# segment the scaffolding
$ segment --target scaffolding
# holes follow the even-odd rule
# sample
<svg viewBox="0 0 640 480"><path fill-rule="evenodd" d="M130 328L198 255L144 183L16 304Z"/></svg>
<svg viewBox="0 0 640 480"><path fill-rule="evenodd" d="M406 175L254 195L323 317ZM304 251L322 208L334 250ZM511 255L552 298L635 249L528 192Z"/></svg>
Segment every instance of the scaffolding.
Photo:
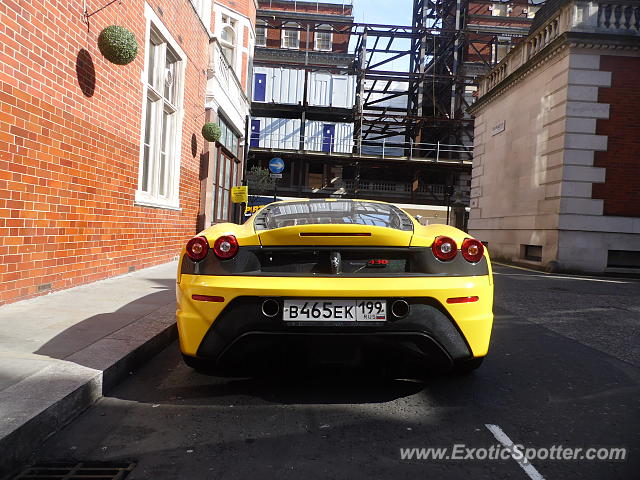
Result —
<svg viewBox="0 0 640 480"><path fill-rule="evenodd" d="M486 0L414 0L412 25L403 26L362 24L354 23L352 34L356 36L355 61L358 94L355 109L355 141L358 149L370 141L393 137L404 137L405 143L414 145L439 143L473 146L473 119L465 112L472 102L480 77L499 61L498 46L508 41L507 50L527 34L531 16L515 16L497 17L492 11L494 5L504 5L511 14L515 5L537 7L543 3L539 0L490 1ZM391 67L398 61L406 63L408 58L409 64L408 70L398 70ZM472 152L452 153L460 156L460 160L471 159ZM419 156L421 151L413 149L412 156ZM525 8L520 8L521 15L530 12Z"/></svg>
<svg viewBox="0 0 640 480"><path fill-rule="evenodd" d="M309 148L305 128L301 126L299 136L289 142L261 133L250 147L255 159L262 162L276 154L294 160L296 171L290 186L296 194L309 196L344 195L351 197L385 195L389 201L450 203L454 190L460 201L468 205L473 151L473 119L466 111L472 103L480 78L491 69L510 48L527 35L531 18L527 6L540 6L541 0L413 0L413 16L409 25L372 24L355 22L349 9L347 14L323 12L321 7L333 2L261 0L257 16L263 28L297 30L306 40L305 49L281 52L276 46L256 48L256 61L261 65L297 68L305 71L305 86L309 74L315 71L334 70L339 74L354 75L356 82L355 105L351 108L315 107L307 102L307 86L303 95L304 100L294 105L254 102L252 109L259 116L305 120L353 123L353 141L334 145L330 139L327 148ZM310 32L326 32L326 24L330 24L334 33L350 37L349 48L332 52L314 52L309 43ZM324 164L324 175L333 180L340 177L345 183L342 188L322 187L305 183L304 175L311 175L310 165ZM277 4L291 8L269 10Z"/></svg>

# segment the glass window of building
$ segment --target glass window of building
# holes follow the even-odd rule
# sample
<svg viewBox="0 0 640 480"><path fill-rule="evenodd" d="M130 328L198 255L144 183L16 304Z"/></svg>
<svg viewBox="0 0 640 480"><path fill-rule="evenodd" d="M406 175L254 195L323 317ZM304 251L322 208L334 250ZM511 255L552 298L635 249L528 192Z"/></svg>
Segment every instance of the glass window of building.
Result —
<svg viewBox="0 0 640 480"><path fill-rule="evenodd" d="M183 61L169 43L152 24L149 37L145 91L146 93L143 109L144 115L144 129L141 164L138 189L143 197L142 201L158 201L164 203L174 203L177 199L177 177L180 169L175 167L179 160L178 151L178 137L183 84L182 79Z"/></svg>
<svg viewBox="0 0 640 480"><path fill-rule="evenodd" d="M256 33L255 46L267 46L267 26L266 22L262 21L258 21L256 25Z"/></svg>
<svg viewBox="0 0 640 480"><path fill-rule="evenodd" d="M226 61L233 67L235 59L236 41L236 35L234 30L231 25L225 25L222 30L220 38L220 44L223 56L224 56Z"/></svg>
<svg viewBox="0 0 640 480"><path fill-rule="evenodd" d="M288 22L283 25L282 34L282 48L291 49L299 49L299 43L300 37L299 24L292 22Z"/></svg>
<svg viewBox="0 0 640 480"><path fill-rule="evenodd" d="M319 25L315 32L315 50L320 51L331 51L333 38L332 27L329 25Z"/></svg>

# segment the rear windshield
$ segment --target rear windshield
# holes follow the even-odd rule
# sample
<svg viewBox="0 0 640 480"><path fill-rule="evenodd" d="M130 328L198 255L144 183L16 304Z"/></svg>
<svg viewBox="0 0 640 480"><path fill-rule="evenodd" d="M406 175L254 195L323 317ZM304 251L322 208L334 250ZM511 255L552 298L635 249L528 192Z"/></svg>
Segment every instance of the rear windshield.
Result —
<svg viewBox="0 0 640 480"><path fill-rule="evenodd" d="M393 205L353 200L330 201L320 200L292 202L268 205L257 213L254 223L256 230L263 230L279 228L289 226L315 224L353 224L379 226L409 231L413 230L413 224L409 216Z"/></svg>

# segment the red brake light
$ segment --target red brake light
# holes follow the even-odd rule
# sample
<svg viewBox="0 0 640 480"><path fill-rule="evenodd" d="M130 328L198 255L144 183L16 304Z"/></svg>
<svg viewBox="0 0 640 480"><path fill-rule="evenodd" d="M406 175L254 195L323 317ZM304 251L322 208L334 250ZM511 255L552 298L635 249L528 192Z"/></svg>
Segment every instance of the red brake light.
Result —
<svg viewBox="0 0 640 480"><path fill-rule="evenodd" d="M239 246L236 237L232 235L220 236L215 242L213 249L215 254L221 259L230 259L234 257L237 253Z"/></svg>
<svg viewBox="0 0 640 480"><path fill-rule="evenodd" d="M186 252L189 258L195 261L199 261L206 257L209 249L209 245L207 239L201 236L192 238L187 244L186 248Z"/></svg>
<svg viewBox="0 0 640 480"><path fill-rule="evenodd" d="M443 236L438 236L434 241L431 248L433 253L439 260L443 261L447 261L451 260L456 257L457 251L457 246L455 241L449 237Z"/></svg>
<svg viewBox="0 0 640 480"><path fill-rule="evenodd" d="M475 239L467 238L463 242L461 249L462 255L468 262L475 263L479 262L482 258L484 253L484 245L479 241Z"/></svg>

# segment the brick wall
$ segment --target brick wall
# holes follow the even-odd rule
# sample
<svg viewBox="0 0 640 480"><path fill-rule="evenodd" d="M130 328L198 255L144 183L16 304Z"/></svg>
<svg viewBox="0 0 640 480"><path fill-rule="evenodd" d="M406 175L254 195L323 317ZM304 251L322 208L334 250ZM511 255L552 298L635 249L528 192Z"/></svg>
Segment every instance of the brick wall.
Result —
<svg viewBox="0 0 640 480"><path fill-rule="evenodd" d="M231 9L244 15L253 20L255 20L256 11L255 4L254 0L215 0L215 4L216 3L226 6Z"/></svg>
<svg viewBox="0 0 640 480"><path fill-rule="evenodd" d="M469 26L480 25L484 26L528 28L532 21L532 18L527 18L527 13L522 13L526 10L531 10L532 6L528 4L528 0L515 0L506 4L497 1L493 2L484 1L478 2L471 1L468 6L468 16L467 23ZM492 62L492 56L491 41L500 34L497 32L494 34L485 35L487 34L468 33L469 44L465 53L465 61L472 62ZM494 16L492 11L489 8L498 5L502 5L512 7L512 12L505 12L506 16ZM512 38L512 44L516 45L522 41L522 38Z"/></svg>
<svg viewBox="0 0 640 480"><path fill-rule="evenodd" d="M348 48L350 36L350 27L338 24L333 26L334 31L332 45L332 51L336 53L348 53ZM298 22L300 30L299 50L306 50L313 51L315 47L315 34L313 30L319 23L314 23ZM277 49L281 48L282 42L282 22L276 23L271 22L267 30L267 43L266 47ZM311 28L308 36L306 31L307 24ZM308 38L308 48L307 47L307 36ZM328 24L324 21L323 25Z"/></svg>
<svg viewBox="0 0 640 480"><path fill-rule="evenodd" d="M274 1L264 0L259 2L259 8L264 10L303 13L310 15L316 14L323 15L335 15L335 18L342 21L353 15L352 6L348 5L307 2L298 3L273 0ZM313 30L314 26L331 24L325 20L309 21L301 20L297 22L300 26L300 50L307 50L307 40L309 46L308 50L314 50L315 38ZM334 31L332 47L332 51L336 53L348 53L351 27L343 24L332 24ZM267 48L281 48L282 30L282 22L277 19L269 22L267 33ZM311 30L308 37L306 31L307 25Z"/></svg>
<svg viewBox="0 0 640 480"><path fill-rule="evenodd" d="M143 94L141 81L145 51L144 2L117 2L93 16L88 27L81 19L82 2L69 2L65 0L1 0L0 5L0 304L30 297L52 290L62 289L168 261L177 255L184 241L195 232L199 193L199 163L204 141L199 133L202 124L208 53L208 36L188 0L162 0L148 2L188 56L185 74L184 116L181 142L180 211L135 206L134 197L137 188ZM111 23L125 26L135 34L140 48L136 61L126 66L116 66L106 61L98 51L96 41L100 30ZM88 1L89 9L103 4Z"/></svg>
<svg viewBox="0 0 640 480"><path fill-rule="evenodd" d="M598 102L610 104L609 119L597 119L596 134L608 136L607 150L595 154L594 166L606 168L605 183L593 185L592 198L604 200L604 215L617 216L640 217L640 144L640 136L638 132L640 124L640 94L638 90L640 83L640 57L600 56L600 70L612 72L611 88L599 88Z"/></svg>

